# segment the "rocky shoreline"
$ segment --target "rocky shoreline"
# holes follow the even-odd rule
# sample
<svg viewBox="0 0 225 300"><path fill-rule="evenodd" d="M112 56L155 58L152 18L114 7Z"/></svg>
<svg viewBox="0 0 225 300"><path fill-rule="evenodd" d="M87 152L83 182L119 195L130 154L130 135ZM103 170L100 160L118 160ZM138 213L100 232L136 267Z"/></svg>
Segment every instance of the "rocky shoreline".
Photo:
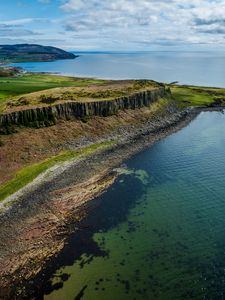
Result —
<svg viewBox="0 0 225 300"><path fill-rule="evenodd" d="M15 197L10 199L13 205L5 202L8 207L1 212L0 231L0 299L24 299L31 280L39 273L52 257L56 256L64 246L66 239L72 230L70 224L75 224L87 214L84 204L101 194L112 184L119 174L116 168L120 166L127 158L187 125L202 110L197 108L188 108L181 111L171 105L164 113L153 120L147 120L138 125L118 128L116 132L103 136L101 140L117 140L116 144L109 149L99 151L83 159L76 160L54 170L54 176L44 176L45 180L40 180Z"/></svg>

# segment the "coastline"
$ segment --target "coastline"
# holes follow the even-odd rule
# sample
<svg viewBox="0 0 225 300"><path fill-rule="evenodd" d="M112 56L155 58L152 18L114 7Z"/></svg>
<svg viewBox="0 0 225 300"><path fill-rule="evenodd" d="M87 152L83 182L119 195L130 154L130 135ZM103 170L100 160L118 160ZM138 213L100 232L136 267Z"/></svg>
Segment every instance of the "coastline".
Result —
<svg viewBox="0 0 225 300"><path fill-rule="evenodd" d="M183 128L201 112L203 108L189 108L182 111L167 111L167 117L161 116L153 122L149 120L137 127L127 128L113 136L113 138L118 139L118 143L107 149L98 151L92 155L68 163L65 168L54 169L54 176L46 177L45 175L45 180L40 180L29 189L22 193L17 201L8 209L2 214L0 224L0 238L1 242L0 265L0 284L1 290L0 299L6 299L16 295L17 299L19 299L26 295L26 288L21 288L27 285L29 286L29 281L39 274L48 261L57 255L64 246L67 238L72 230L70 225L78 222L84 217L87 212L85 204L105 191L112 184L119 174L117 169L127 159L133 155L152 145L161 139ZM112 136L104 138L113 139Z"/></svg>

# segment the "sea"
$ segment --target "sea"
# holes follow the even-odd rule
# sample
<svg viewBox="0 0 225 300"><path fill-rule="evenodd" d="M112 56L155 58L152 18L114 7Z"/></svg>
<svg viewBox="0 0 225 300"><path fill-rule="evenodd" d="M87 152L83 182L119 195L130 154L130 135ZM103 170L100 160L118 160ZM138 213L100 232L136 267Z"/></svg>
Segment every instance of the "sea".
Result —
<svg viewBox="0 0 225 300"><path fill-rule="evenodd" d="M138 52L126 53L80 52L75 52L79 57L73 60L60 60L52 62L28 62L13 64L13 65L23 67L25 70L33 72L49 72L71 76L100 78L109 79L150 79L162 82L170 83L176 81L182 84L189 84L206 86L225 87L225 52Z"/></svg>

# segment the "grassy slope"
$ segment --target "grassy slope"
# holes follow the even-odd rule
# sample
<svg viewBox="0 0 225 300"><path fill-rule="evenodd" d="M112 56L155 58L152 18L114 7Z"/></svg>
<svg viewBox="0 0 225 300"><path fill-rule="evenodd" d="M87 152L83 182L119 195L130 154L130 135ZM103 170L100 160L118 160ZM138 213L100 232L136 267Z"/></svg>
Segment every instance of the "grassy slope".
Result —
<svg viewBox="0 0 225 300"><path fill-rule="evenodd" d="M0 78L0 111L3 109L4 105L10 98L21 95L43 90L59 87L85 86L95 83L95 84L102 83L102 80L74 78L72 77L58 76L46 74L26 74L17 77L5 78Z"/></svg>
<svg viewBox="0 0 225 300"><path fill-rule="evenodd" d="M177 100L178 104L182 107L193 106L207 106L211 105L216 102L221 101L221 105L225 103L225 89L215 88L202 87L190 86L170 86L172 93L174 99Z"/></svg>
<svg viewBox="0 0 225 300"><path fill-rule="evenodd" d="M22 169L15 174L14 178L1 187L0 185L0 201L4 200L8 196L14 193L35 179L39 175L51 167L59 163L69 160L73 159L77 159L91 154L98 150L107 148L113 145L116 142L110 141L112 142L104 142L91 145L84 148L72 151L64 151L55 156L54 156L43 161L32 165L27 166Z"/></svg>

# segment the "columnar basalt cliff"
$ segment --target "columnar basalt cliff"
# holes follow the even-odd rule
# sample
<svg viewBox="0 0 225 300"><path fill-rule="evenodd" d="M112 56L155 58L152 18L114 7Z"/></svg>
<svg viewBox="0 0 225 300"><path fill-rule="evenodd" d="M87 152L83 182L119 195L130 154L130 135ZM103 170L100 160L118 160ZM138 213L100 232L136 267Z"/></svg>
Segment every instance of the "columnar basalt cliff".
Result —
<svg viewBox="0 0 225 300"><path fill-rule="evenodd" d="M0 114L0 127L7 128L13 125L32 127L40 127L49 126L55 124L59 119L63 119L67 120L75 118L82 118L96 116L100 116L104 117L109 116L115 114L120 110L133 109L150 106L154 102L161 98L166 96L170 91L164 87L160 87L153 90L148 90L135 93L131 95L111 100L97 101L84 102L68 101L64 103L61 103L50 106L46 106L27 109L6 113Z"/></svg>

